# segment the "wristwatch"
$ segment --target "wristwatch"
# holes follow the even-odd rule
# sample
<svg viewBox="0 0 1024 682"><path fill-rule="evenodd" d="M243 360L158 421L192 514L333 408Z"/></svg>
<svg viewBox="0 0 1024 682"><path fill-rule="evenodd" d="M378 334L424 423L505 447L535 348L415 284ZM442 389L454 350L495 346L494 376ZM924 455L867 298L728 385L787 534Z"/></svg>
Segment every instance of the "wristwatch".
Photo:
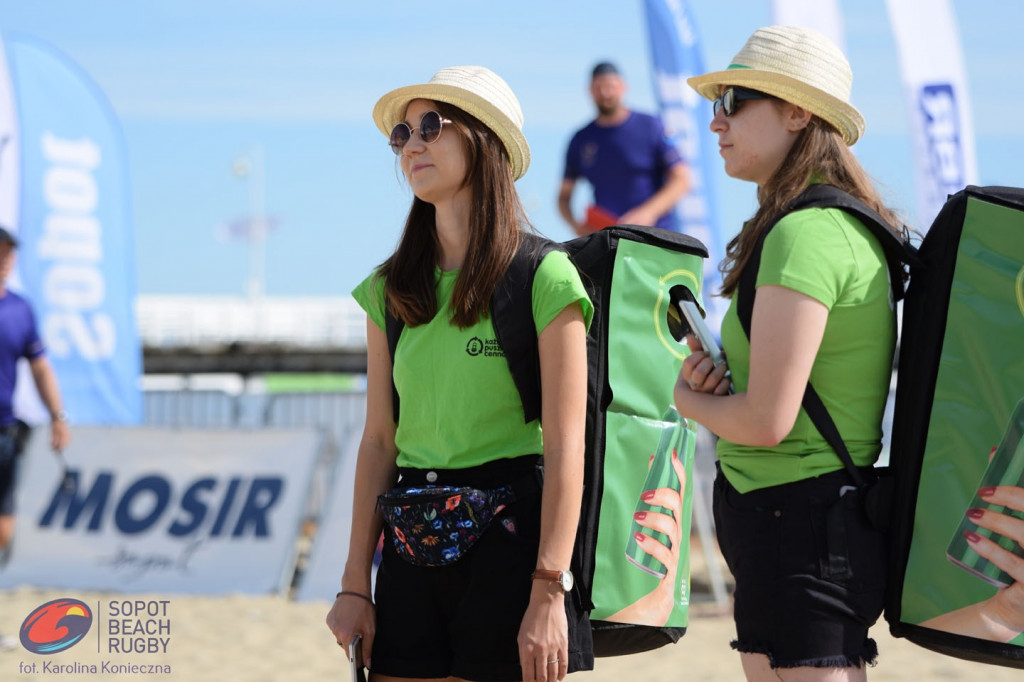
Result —
<svg viewBox="0 0 1024 682"><path fill-rule="evenodd" d="M545 580L553 582L559 585L563 592L570 592L574 583L574 579L570 570L565 570L535 569L531 576L533 580Z"/></svg>

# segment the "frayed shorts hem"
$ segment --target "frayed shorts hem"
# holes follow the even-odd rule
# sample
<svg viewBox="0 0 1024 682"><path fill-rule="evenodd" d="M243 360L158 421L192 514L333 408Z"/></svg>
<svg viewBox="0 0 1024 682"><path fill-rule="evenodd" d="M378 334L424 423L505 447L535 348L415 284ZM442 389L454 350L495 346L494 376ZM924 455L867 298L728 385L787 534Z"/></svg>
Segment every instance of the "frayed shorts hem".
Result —
<svg viewBox="0 0 1024 682"><path fill-rule="evenodd" d="M869 638L865 640L864 651L858 656L848 656L844 655L796 660L785 660L776 658L769 647L743 643L733 639L729 646L740 653L759 654L767 656L771 669L783 669L804 667L819 668L860 668L866 665L872 667L876 665L878 653L877 646L874 640Z"/></svg>

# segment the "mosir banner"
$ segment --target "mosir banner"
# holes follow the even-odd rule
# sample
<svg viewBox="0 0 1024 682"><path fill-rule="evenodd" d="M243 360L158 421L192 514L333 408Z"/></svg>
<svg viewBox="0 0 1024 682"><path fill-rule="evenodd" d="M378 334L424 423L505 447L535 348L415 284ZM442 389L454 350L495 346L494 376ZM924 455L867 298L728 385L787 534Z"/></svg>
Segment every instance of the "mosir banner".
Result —
<svg viewBox="0 0 1024 682"><path fill-rule="evenodd" d="M0 574L0 588L20 585L141 592L146 591L197 593L279 593L288 588L295 568L297 535L309 490L320 438L315 432L294 430L218 431L78 427L72 448L67 452L68 470L50 451L43 433L36 433L23 456L17 499L17 524L10 563Z"/></svg>

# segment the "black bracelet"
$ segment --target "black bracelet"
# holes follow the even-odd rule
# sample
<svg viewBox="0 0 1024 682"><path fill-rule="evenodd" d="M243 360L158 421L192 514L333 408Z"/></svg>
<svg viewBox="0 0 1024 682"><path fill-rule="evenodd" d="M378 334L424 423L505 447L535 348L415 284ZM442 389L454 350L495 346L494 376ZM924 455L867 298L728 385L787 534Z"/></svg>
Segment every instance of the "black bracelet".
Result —
<svg viewBox="0 0 1024 682"><path fill-rule="evenodd" d="M355 596L365 600L371 604L371 606L375 606L375 605L371 597L361 593L353 591L342 590L336 594L336 599L337 599L344 595Z"/></svg>

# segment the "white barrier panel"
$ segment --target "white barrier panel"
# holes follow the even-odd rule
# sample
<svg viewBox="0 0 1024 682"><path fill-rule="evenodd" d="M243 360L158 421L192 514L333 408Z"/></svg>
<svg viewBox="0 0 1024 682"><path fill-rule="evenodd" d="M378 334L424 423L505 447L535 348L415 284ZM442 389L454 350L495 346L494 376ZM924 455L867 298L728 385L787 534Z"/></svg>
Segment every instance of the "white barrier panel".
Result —
<svg viewBox="0 0 1024 682"><path fill-rule="evenodd" d="M329 492L328 500L307 567L301 577L296 596L299 601L324 599L333 602L335 593L341 589L340 582L348 552L351 527L354 479L359 445L362 434L361 429L355 429L346 443L341 444L338 460Z"/></svg>
<svg viewBox="0 0 1024 682"><path fill-rule="evenodd" d="M287 430L231 431L82 427L74 429L72 446L66 454L73 490L63 489L60 462L49 450L46 430L37 430L22 458L17 497L17 520L10 564L0 571L0 587L25 586L214 594L280 592L288 588L296 562L296 538L309 489L320 436L313 431Z"/></svg>

